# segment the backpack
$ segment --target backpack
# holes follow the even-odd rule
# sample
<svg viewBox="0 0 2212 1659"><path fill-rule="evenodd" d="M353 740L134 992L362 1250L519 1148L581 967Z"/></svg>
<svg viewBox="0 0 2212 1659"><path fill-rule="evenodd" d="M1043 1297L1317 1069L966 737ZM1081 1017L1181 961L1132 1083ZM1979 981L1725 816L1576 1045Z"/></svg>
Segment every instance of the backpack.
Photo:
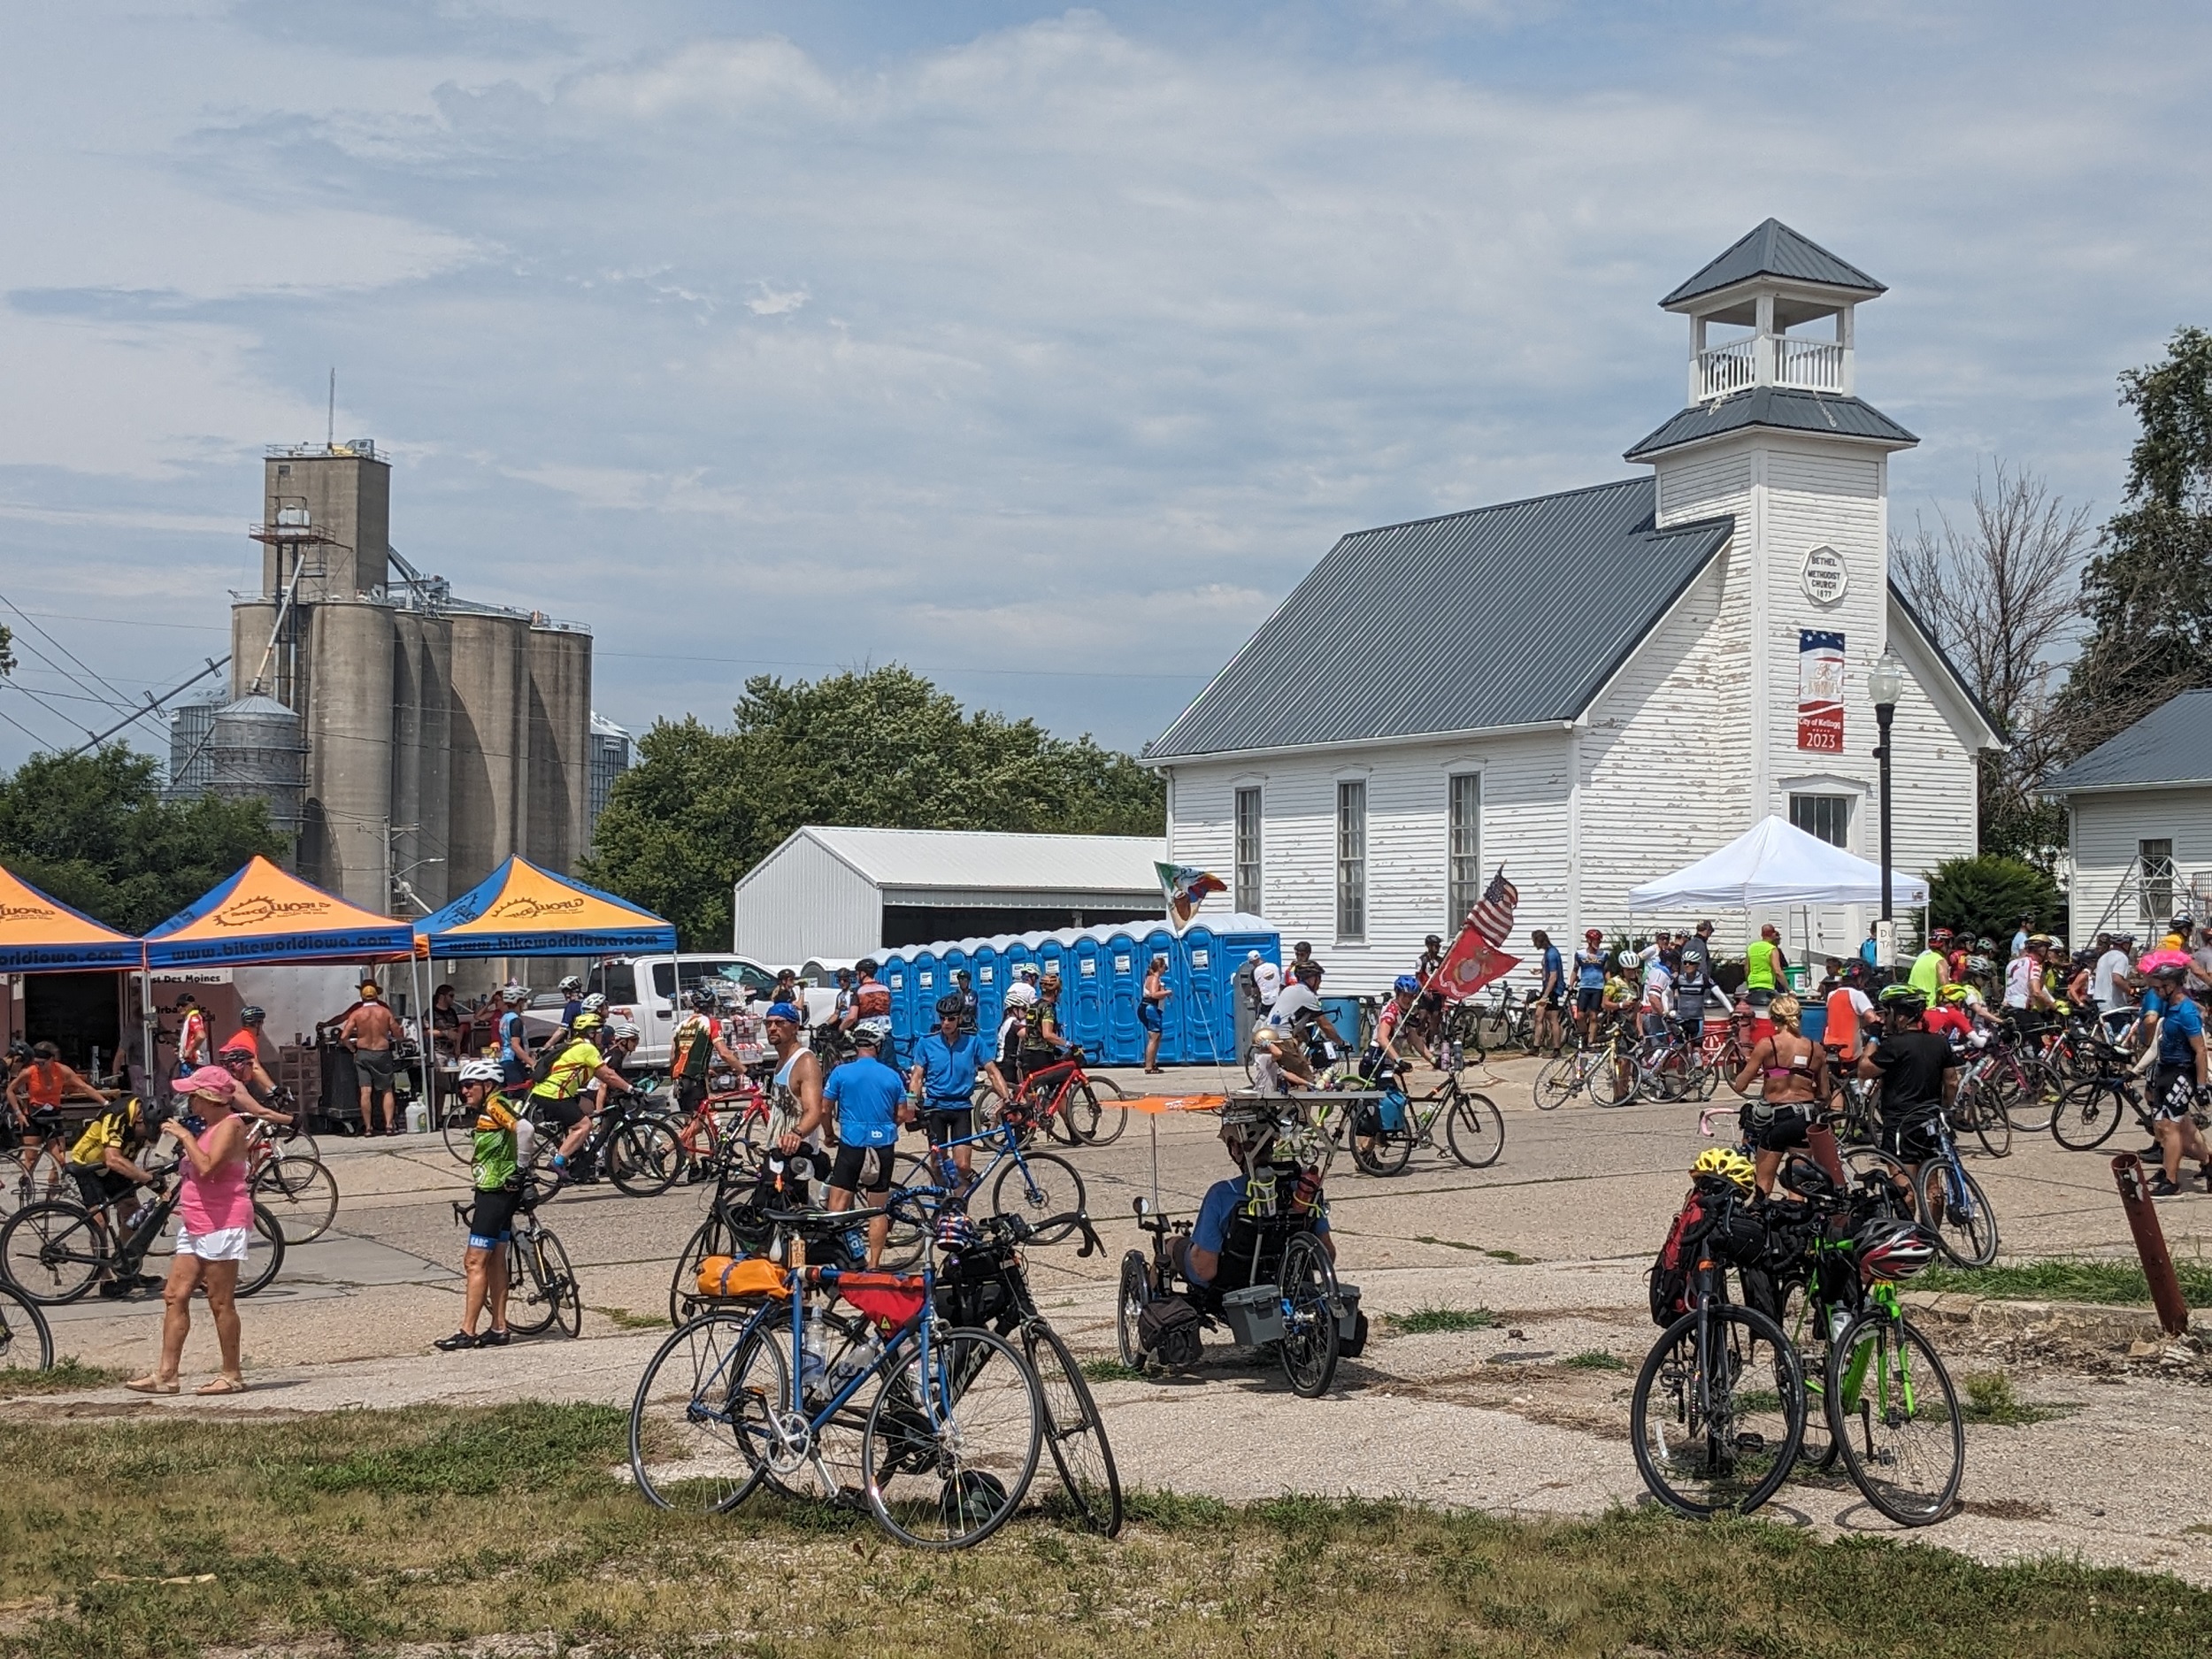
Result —
<svg viewBox="0 0 2212 1659"><path fill-rule="evenodd" d="M687 1081L703 1081L707 1078L714 1054L713 1038L715 1034L712 1021L701 1015L695 1025L688 1022L678 1031L680 1041L672 1062L672 1074Z"/></svg>
<svg viewBox="0 0 2212 1659"><path fill-rule="evenodd" d="M549 1081L553 1072L567 1052L580 1040L572 1038L565 1042L549 1041L534 1057L530 1081L533 1087Z"/></svg>
<svg viewBox="0 0 2212 1659"><path fill-rule="evenodd" d="M1694 1186L1676 1216L1648 1273L1649 1309L1655 1324L1664 1329L1687 1311L1686 1295L1689 1276L1697 1258L1697 1248L1713 1223L1712 1206L1706 1194Z"/></svg>

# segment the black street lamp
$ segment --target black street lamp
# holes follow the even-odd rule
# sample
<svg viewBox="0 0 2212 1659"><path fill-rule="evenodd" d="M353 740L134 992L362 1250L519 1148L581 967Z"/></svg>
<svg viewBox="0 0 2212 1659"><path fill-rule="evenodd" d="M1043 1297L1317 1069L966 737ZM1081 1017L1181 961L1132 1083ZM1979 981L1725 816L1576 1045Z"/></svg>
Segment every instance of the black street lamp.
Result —
<svg viewBox="0 0 2212 1659"><path fill-rule="evenodd" d="M1882 891L1881 920L1886 924L1893 921L1892 775L1892 721L1903 688L1904 668L1901 660L1886 647L1869 674L1869 690L1878 721L1878 742L1874 753L1879 764L1879 833Z"/></svg>

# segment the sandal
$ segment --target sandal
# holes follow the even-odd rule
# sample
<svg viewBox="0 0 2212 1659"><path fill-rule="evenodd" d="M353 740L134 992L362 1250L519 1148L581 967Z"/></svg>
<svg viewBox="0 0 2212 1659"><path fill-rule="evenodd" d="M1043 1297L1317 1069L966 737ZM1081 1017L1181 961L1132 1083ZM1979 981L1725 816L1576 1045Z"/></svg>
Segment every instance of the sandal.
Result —
<svg viewBox="0 0 2212 1659"><path fill-rule="evenodd" d="M196 1394L204 1396L242 1394L248 1391L248 1386L242 1378L219 1377L196 1389Z"/></svg>
<svg viewBox="0 0 2212 1659"><path fill-rule="evenodd" d="M121 1385L127 1389L139 1394L174 1395L180 1393L180 1384L174 1379L163 1379L151 1374L126 1381Z"/></svg>

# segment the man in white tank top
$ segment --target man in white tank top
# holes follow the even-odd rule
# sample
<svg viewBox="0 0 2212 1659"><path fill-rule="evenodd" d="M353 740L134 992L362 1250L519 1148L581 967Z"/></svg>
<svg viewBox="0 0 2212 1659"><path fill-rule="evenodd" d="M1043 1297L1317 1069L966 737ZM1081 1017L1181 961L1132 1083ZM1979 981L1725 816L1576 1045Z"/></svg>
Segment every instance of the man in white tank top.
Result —
<svg viewBox="0 0 2212 1659"><path fill-rule="evenodd" d="M764 1014L764 1030L779 1060L772 1087L769 1132L772 1147L788 1159L803 1152L818 1153L823 1145L826 1111L819 1058L800 1041L800 1014L794 1005L775 1002ZM810 1160L803 1164L809 1177L813 1172Z"/></svg>

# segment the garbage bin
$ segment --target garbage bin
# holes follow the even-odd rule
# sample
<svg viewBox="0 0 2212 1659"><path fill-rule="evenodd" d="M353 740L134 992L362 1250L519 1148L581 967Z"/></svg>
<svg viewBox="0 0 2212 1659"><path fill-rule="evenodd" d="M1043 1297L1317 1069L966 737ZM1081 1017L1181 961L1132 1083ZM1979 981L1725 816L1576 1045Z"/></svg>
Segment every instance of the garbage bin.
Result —
<svg viewBox="0 0 2212 1659"><path fill-rule="evenodd" d="M1809 987L1809 968L1805 965L1793 964L1786 968L1785 975L1789 993L1802 1000Z"/></svg>

